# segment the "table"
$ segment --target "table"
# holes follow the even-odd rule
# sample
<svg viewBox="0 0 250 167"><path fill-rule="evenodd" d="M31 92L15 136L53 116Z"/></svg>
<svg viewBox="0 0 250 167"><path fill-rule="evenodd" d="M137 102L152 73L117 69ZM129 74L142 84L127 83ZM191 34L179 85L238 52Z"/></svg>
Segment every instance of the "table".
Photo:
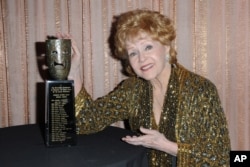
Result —
<svg viewBox="0 0 250 167"><path fill-rule="evenodd" d="M21 126L16 126L5 128L0 128L0 166L3 167L71 167L135 167L147 167L147 154L146 156L147 149L140 146L133 146L121 141L121 137L133 134L130 131L123 129L111 126L100 132L89 135L78 135L77 138L78 142L76 146L68 147L46 147L43 135L43 128L37 125L23 125Z"/></svg>

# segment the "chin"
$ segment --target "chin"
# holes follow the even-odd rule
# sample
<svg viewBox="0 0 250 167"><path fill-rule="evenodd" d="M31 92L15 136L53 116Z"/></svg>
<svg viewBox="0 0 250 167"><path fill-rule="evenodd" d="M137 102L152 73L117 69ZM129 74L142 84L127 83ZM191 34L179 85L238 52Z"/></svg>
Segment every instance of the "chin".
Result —
<svg viewBox="0 0 250 167"><path fill-rule="evenodd" d="M151 71L146 71L148 72L143 72L137 73L137 77L138 75L139 77L149 81L154 79L158 76L157 75L156 73Z"/></svg>
<svg viewBox="0 0 250 167"><path fill-rule="evenodd" d="M139 76L142 78L148 81L155 79L155 76Z"/></svg>

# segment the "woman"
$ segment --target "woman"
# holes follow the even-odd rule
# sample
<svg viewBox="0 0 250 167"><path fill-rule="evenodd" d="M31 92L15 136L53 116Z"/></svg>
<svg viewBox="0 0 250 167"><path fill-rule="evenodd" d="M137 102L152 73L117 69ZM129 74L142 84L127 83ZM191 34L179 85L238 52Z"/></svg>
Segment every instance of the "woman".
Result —
<svg viewBox="0 0 250 167"><path fill-rule="evenodd" d="M173 158L177 156L177 166L229 166L229 159L230 143L226 121L216 88L213 83L202 77L187 70L177 63L176 52L171 44L175 37L175 31L171 20L157 12L146 10L135 10L120 15L117 19L115 26L114 42L116 56L126 63L126 71L131 76L119 84L116 89L105 96L93 101L82 85L82 81L79 77L80 71L78 63L81 55L73 42L73 48L75 52L73 59L72 67L69 78L75 80L76 98L76 113L78 133L93 133L101 130L113 123L120 120L128 119L130 127L133 131L141 133L137 136L125 136L121 140L133 145L141 145L150 149L148 155L150 166L171 166L173 162ZM69 36L61 36L64 38Z"/></svg>

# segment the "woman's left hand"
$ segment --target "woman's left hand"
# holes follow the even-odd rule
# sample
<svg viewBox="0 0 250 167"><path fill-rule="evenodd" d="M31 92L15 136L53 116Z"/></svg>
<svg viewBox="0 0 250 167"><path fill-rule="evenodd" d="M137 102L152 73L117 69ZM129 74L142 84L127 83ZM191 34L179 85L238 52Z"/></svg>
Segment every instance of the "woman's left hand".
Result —
<svg viewBox="0 0 250 167"><path fill-rule="evenodd" d="M122 140L130 144L135 145L141 145L145 147L154 149L158 150L163 151L170 154L175 156L177 153L177 144L168 140L163 134L156 130L144 129L146 128L141 127L140 130L144 135L140 136L127 136L122 138Z"/></svg>

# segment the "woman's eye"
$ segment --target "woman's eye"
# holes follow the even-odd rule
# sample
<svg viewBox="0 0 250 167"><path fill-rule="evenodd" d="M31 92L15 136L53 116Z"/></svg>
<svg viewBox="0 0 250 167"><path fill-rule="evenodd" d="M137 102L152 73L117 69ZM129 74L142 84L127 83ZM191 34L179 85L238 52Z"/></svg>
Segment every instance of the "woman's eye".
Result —
<svg viewBox="0 0 250 167"><path fill-rule="evenodd" d="M128 54L130 55L128 56L132 57L136 55L136 53L134 52L132 52Z"/></svg>
<svg viewBox="0 0 250 167"><path fill-rule="evenodd" d="M147 45L145 48L145 50L150 50L154 47L151 45Z"/></svg>

